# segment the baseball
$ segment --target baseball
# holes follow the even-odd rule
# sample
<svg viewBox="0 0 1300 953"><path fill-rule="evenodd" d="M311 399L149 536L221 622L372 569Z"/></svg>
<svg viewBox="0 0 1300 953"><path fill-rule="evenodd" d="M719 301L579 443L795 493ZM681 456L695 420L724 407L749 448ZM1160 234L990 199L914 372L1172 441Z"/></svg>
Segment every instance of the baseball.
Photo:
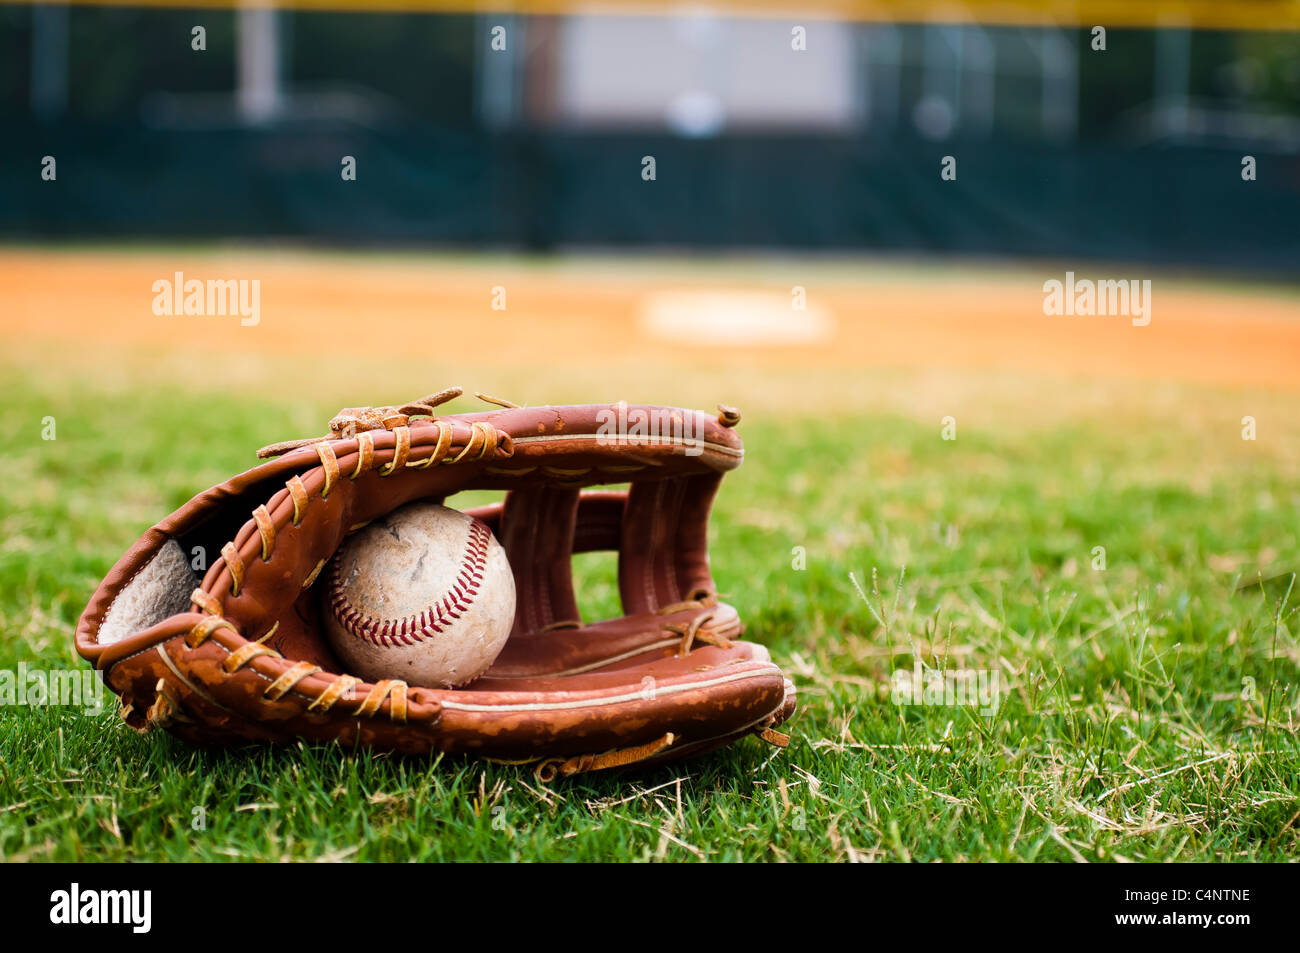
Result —
<svg viewBox="0 0 1300 953"><path fill-rule="evenodd" d="M338 657L355 673L369 680L394 678L427 688L461 687L486 671L503 648L513 625L516 597L512 572L504 550L483 521L435 503L410 503L371 523L348 538L327 566L322 611L327 638Z"/></svg>

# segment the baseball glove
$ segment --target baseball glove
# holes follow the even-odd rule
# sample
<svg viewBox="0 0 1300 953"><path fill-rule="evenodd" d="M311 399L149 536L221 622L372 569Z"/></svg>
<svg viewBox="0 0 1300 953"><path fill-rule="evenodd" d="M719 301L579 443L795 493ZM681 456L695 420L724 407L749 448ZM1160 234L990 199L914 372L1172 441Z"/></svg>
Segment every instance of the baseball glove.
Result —
<svg viewBox="0 0 1300 953"><path fill-rule="evenodd" d="M200 494L144 534L102 581L78 623L75 646L122 699L122 717L134 728L164 727L192 743L328 741L415 754L440 751L532 764L541 779L704 753L751 733L782 746L789 740L773 728L793 713L796 691L762 646L738 639L743 629L735 608L718 601L707 556L707 518L722 475L743 460L737 412L723 406L717 418L698 411L628 404L522 408L491 398L491 411L439 416L436 407L461 393L454 388L405 406L345 409L330 422L330 435L265 447L258 456L276 458ZM413 500L437 501L470 489L505 491L503 502L468 510L494 532L509 557L516 585L516 618L506 646L486 674L462 688L438 690L391 679L368 683L344 671L323 635L318 579L347 534ZM622 617L583 623L572 586L571 553L616 550ZM200 579L194 568L218 553ZM627 483L626 491L584 488Z"/></svg>

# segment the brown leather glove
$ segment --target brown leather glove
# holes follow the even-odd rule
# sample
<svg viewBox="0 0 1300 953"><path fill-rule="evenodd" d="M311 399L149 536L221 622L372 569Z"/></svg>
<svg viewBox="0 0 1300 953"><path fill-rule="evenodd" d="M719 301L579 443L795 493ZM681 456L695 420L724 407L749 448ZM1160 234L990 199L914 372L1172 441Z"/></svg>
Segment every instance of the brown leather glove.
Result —
<svg viewBox="0 0 1300 953"><path fill-rule="evenodd" d="M488 398L502 409L438 417L434 408L461 393L455 388L402 407L348 409L332 420L328 437L275 445L258 453L275 459L199 495L144 534L103 580L78 623L75 646L123 699L122 717L137 730L161 725L191 742L330 740L410 753L437 751L535 763L540 778L698 754L752 733L781 746L788 739L773 729L795 710L795 688L760 645L738 640L743 628L735 609L717 600L707 556L707 518L722 475L743 460L736 412L724 407L716 418L702 412L627 404L521 408ZM467 489L506 490L504 502L472 510L503 544L514 572L517 603L515 624L504 649L487 673L463 688L438 690L389 679L370 684L345 673L322 635L317 579L348 532L412 500L442 500ZM582 624L571 583L571 553L616 550L623 617ZM202 554L219 554L200 580L191 568ZM630 481L627 492L582 488Z"/></svg>

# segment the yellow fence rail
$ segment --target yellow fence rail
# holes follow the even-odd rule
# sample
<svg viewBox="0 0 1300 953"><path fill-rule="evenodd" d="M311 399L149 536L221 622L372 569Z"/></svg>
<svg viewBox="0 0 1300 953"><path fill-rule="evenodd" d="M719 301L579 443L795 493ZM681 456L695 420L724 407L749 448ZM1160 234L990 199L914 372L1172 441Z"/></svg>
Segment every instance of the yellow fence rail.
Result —
<svg viewBox="0 0 1300 953"><path fill-rule="evenodd" d="M1235 30L1300 30L1300 0L1019 0L798 0L667 0L403 0L80 0L72 5L144 8L229 9L244 6L265 6L300 10L369 13L375 12L486 13L530 15L591 14L619 16L649 16L709 12L718 15L782 19L795 23L817 19L875 22L968 22L989 25L1060 26L1124 28L1165 27ZM10 5L23 0L0 0Z"/></svg>

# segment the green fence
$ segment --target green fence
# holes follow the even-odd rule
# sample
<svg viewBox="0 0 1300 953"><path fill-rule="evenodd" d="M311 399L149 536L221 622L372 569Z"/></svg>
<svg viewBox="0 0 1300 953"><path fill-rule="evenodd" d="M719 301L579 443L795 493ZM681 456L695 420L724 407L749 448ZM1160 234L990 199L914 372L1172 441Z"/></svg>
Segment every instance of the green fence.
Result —
<svg viewBox="0 0 1300 953"><path fill-rule="evenodd" d="M376 131L336 126L193 132L150 130L134 126L8 124L9 142L0 157L0 236L12 241L95 238L208 238L271 236L330 243L401 243L541 249L572 246L775 247L826 250L880 250L1178 262L1300 274L1300 155L1258 154L1256 181L1243 181L1240 150L1182 147L1061 149L982 143L869 142L830 138L729 137L707 140L641 135L472 135L413 129ZM956 181L940 178L942 156L956 158ZM42 159L49 154L57 161L55 180L41 178ZM357 159L355 182L341 176L343 156ZM655 157L655 179L643 178L644 156Z"/></svg>

